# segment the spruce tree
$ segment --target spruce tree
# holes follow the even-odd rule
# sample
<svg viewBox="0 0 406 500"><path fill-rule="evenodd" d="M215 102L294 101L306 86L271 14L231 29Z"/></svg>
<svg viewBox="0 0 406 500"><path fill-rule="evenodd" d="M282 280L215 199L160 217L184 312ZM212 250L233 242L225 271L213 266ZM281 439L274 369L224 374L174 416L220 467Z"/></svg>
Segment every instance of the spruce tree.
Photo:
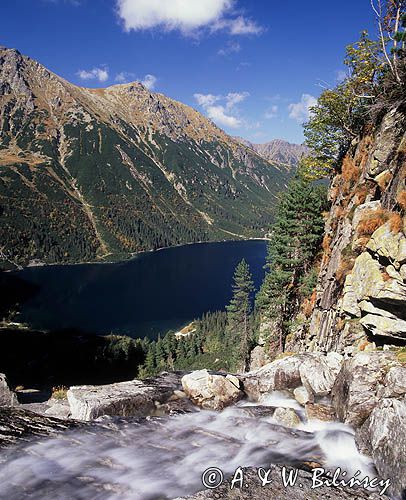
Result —
<svg viewBox="0 0 406 500"><path fill-rule="evenodd" d="M276 217L268 246L267 265L267 272L260 290L256 298L256 306L262 314L271 318L275 321L279 333L278 340L279 351L283 350L287 323L291 318L298 305L298 287L301 280L310 270L321 241L324 225L322 212L326 207L325 189L321 186L315 186L302 177L298 177L291 181L286 192L281 195Z"/></svg>
<svg viewBox="0 0 406 500"><path fill-rule="evenodd" d="M249 267L244 258L237 266L234 274L233 295L229 305L226 307L229 327L232 332L238 334L240 338L239 358L243 365L244 371L247 365L249 351L250 331L251 295L254 289L254 286Z"/></svg>

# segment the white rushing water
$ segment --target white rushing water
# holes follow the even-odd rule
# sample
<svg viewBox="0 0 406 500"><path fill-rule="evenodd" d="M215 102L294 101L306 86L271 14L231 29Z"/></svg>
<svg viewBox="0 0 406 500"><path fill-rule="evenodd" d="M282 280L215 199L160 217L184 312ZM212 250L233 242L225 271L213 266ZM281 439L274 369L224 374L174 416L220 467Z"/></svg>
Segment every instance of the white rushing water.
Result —
<svg viewBox="0 0 406 500"><path fill-rule="evenodd" d="M71 431L57 437L38 439L2 453L0 460L0 498L17 500L24 498L34 499L133 500L170 499L203 489L201 478L203 471L210 467L220 467L226 478L240 466L257 466L266 467L273 463L295 464L301 461L315 461L333 467L341 466L349 475L358 470L373 477L373 466L367 458L359 454L355 446L353 431L346 425L335 423L304 423L299 431L275 425L271 417L250 417L243 403L220 412L202 411L170 417L139 419L108 419L97 425ZM286 406L296 404L275 394L268 402Z"/></svg>

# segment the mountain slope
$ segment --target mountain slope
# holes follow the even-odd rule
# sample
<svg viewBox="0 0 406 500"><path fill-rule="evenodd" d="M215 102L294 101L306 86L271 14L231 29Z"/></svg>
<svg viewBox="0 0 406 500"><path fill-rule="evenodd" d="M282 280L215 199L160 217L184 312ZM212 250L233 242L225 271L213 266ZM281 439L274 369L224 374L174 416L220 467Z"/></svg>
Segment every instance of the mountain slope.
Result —
<svg viewBox="0 0 406 500"><path fill-rule="evenodd" d="M104 89L88 89L75 86L52 73L40 64L12 49L0 48L0 235L2 256L23 264L34 258L49 262L94 260L108 255L123 256L138 251L189 242L245 236L260 236L272 219L272 206L277 192L283 189L290 174L285 167L266 161L253 151L227 135L195 110L160 94L152 93L140 83L117 85Z"/></svg>
<svg viewBox="0 0 406 500"><path fill-rule="evenodd" d="M301 157L307 154L309 150L305 145L293 144L281 139L275 139L269 142L261 144L255 144L245 139L237 137L236 139L240 141L243 144L251 148L262 157L267 160L284 166L289 169L296 167Z"/></svg>

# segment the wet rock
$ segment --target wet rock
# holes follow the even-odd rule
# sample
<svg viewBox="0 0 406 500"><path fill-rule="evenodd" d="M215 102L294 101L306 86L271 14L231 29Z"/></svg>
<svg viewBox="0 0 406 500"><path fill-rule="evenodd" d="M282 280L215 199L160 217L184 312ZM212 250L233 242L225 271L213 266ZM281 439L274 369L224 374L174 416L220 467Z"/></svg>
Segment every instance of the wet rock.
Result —
<svg viewBox="0 0 406 500"><path fill-rule="evenodd" d="M314 399L313 394L307 390L304 386L300 386L300 387L294 389L293 393L295 398L297 402L303 406L307 403L313 401Z"/></svg>
<svg viewBox="0 0 406 500"><path fill-rule="evenodd" d="M308 420L331 421L335 421L337 417L334 408L330 405L321 404L317 403L307 403L305 406L306 416Z"/></svg>
<svg viewBox="0 0 406 500"><path fill-rule="evenodd" d="M170 399L167 403L159 404L161 403L156 403L156 408L152 415L156 416L175 415L194 412L198 411L189 399L185 397L185 398Z"/></svg>
<svg viewBox="0 0 406 500"><path fill-rule="evenodd" d="M299 425L301 421L297 414L292 408L277 407L273 415L273 419L277 422L287 427L295 427Z"/></svg>
<svg viewBox="0 0 406 500"><path fill-rule="evenodd" d="M359 447L363 452L369 454L373 459L376 467L381 477L391 479L391 486L390 493L395 497L401 497L402 493L406 490L406 400L386 399L382 399L374 409L361 428L357 431L356 440Z"/></svg>
<svg viewBox="0 0 406 500"><path fill-rule="evenodd" d="M179 389L180 383L180 376L175 373L170 374L163 374L152 379L130 381L98 386L75 386L70 388L67 394L72 418L86 421L94 419L103 415L118 416L136 416L140 417L149 415L154 413L156 407L155 402L164 403L170 398L174 390Z"/></svg>
<svg viewBox="0 0 406 500"><path fill-rule="evenodd" d="M242 408L244 412L245 413L252 417L257 418L261 418L272 417L277 407L258 405L254 406L245 406Z"/></svg>
<svg viewBox="0 0 406 500"><path fill-rule="evenodd" d="M0 407L3 406L14 406L18 404L17 399L17 398L14 392L9 388L6 376L4 374L0 373Z"/></svg>
<svg viewBox="0 0 406 500"><path fill-rule="evenodd" d="M205 409L220 410L238 401L243 397L243 393L240 389L240 383L237 377L230 375L211 374L206 370L198 370L183 376L182 381L183 390L193 403Z"/></svg>
<svg viewBox="0 0 406 500"><path fill-rule="evenodd" d="M269 483L263 487L258 475L258 469L248 468L243 469L244 484L242 488L234 487L232 490L230 480L225 482L216 489L201 491L193 495L185 497L179 497L175 500L268 500L272 499L283 500L314 500L319 499L334 500L365 499L376 500L389 498L385 495L381 496L377 493L361 490L353 490L349 488L335 488L323 485L315 490L313 487L313 479L312 472L307 470L297 469L297 479L294 486L286 487L282 481L283 465L270 465ZM287 471L291 470L288 466Z"/></svg>
<svg viewBox="0 0 406 500"><path fill-rule="evenodd" d="M342 422L358 427L363 423L378 403L379 399L377 392L387 373L391 367L399 365L393 352L359 352L352 358L345 360L332 389L332 403L337 415Z"/></svg>
<svg viewBox="0 0 406 500"><path fill-rule="evenodd" d="M80 423L69 420L62 420L41 415L20 408L12 407L0 407L0 447L8 446L18 442L27 440L34 436L45 436L52 435L63 432L71 428L78 427Z"/></svg>

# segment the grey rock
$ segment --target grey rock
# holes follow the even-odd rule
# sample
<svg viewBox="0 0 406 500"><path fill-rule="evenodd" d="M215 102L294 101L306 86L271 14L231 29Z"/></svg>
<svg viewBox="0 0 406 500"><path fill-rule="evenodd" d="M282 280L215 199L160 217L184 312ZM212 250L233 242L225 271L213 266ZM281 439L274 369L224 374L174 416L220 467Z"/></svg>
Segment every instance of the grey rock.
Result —
<svg viewBox="0 0 406 500"><path fill-rule="evenodd" d="M258 345L251 351L250 356L250 369L253 370L258 369L270 362L269 358L266 354L264 346Z"/></svg>
<svg viewBox="0 0 406 500"><path fill-rule="evenodd" d="M379 398L397 398L401 397L406 394L406 366L395 366L390 369L386 376L382 386L378 390L377 394Z"/></svg>
<svg viewBox="0 0 406 500"><path fill-rule="evenodd" d="M300 425L301 421L299 417L293 409L291 408L277 407L273 415L273 419L277 422L287 427L296 427Z"/></svg>
<svg viewBox="0 0 406 500"><path fill-rule="evenodd" d="M135 380L106 385L96 386L74 386L70 388L67 394L72 418L86 421L94 419L103 415L118 416L134 416L141 417L150 415L154 413L156 406L155 402L164 403L169 399L175 390L179 389L180 385L180 376L176 374L164 374L153 379L139 380Z"/></svg>
<svg viewBox="0 0 406 500"><path fill-rule="evenodd" d="M0 373L0 406L14 406L18 404L17 399L17 398L14 392L9 388L6 376L4 374Z"/></svg>
<svg viewBox="0 0 406 500"><path fill-rule="evenodd" d="M319 353L313 353L306 356L299 368L300 377L303 385L316 396L325 396L329 394L333 386L336 377L340 369L342 360L335 359L330 357L330 362L327 361L327 357Z"/></svg>
<svg viewBox="0 0 406 500"><path fill-rule="evenodd" d="M307 390L304 386L300 386L302 387L295 388L293 392L293 394L297 402L303 406L307 403L313 401L314 397L312 393Z"/></svg>
<svg viewBox="0 0 406 500"><path fill-rule="evenodd" d="M182 377L182 383L183 389L187 396L197 405L205 409L220 410L238 401L243 397L243 393L240 389L240 383L237 377L230 375L211 374L206 370L198 370Z"/></svg>
<svg viewBox="0 0 406 500"><path fill-rule="evenodd" d="M291 390L302 386L306 387L308 392L315 395L327 395L330 391L340 367L342 358L340 355L334 355L327 358L324 354L315 352L289 356L272 362L257 370L250 372L243 376L240 376L244 386L244 390L250 399L258 402L263 394L267 394L275 390Z"/></svg>
<svg viewBox="0 0 406 500"><path fill-rule="evenodd" d="M308 420L331 421L335 421L337 417L334 409L331 405L327 405L318 403L307 403L305 406L306 416Z"/></svg>
<svg viewBox="0 0 406 500"><path fill-rule="evenodd" d="M369 417L358 431L356 437L357 443L361 450L371 455L374 461L376 467L381 477L391 479L391 487L389 491L394 497L401 497L402 493L406 490L406 403L405 399L401 400L391 399L382 399L379 403L373 410Z"/></svg>
<svg viewBox="0 0 406 500"><path fill-rule="evenodd" d="M12 445L16 443L30 439L34 436L47 436L61 433L69 429L78 427L80 423L69 420L62 420L41 415L26 410L21 408L9 407L0 407L0 447L4 447Z"/></svg>
<svg viewBox="0 0 406 500"><path fill-rule="evenodd" d="M358 427L365 421L379 401L377 393L380 386L391 367L399 365L393 352L359 352L354 357L345 360L332 389L332 404L340 420L348 424Z"/></svg>
<svg viewBox="0 0 406 500"><path fill-rule="evenodd" d="M304 358L302 354L297 356L289 356L272 362L257 370L248 373L248 374L240 376L240 380L243 382L244 390L248 397L254 401L258 401L263 394L267 394L275 390L293 389L302 385L300 376L299 367Z"/></svg>

